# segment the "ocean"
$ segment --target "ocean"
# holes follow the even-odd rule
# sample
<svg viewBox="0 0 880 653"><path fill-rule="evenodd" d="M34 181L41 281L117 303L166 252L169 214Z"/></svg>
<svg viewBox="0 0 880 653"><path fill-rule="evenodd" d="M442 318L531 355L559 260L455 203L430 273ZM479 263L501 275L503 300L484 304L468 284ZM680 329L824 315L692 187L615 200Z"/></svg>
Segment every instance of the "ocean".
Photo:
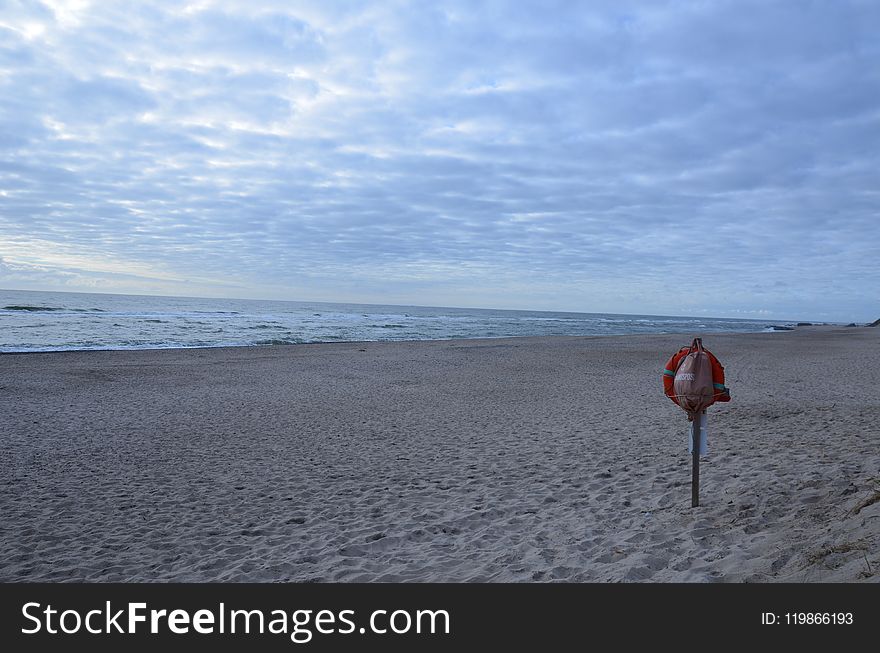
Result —
<svg viewBox="0 0 880 653"><path fill-rule="evenodd" d="M20 352L282 345L324 342L421 340L555 335L578 336L633 334L761 332L772 328L767 321L715 318L427 307L385 305L253 300L0 290L0 352Z"/></svg>

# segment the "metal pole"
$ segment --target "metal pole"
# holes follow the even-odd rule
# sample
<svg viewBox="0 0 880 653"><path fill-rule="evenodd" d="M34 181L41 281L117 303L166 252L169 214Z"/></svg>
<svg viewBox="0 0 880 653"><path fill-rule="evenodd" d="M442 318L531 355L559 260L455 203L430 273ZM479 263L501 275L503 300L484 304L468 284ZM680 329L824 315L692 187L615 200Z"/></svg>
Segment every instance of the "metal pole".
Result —
<svg viewBox="0 0 880 653"><path fill-rule="evenodd" d="M693 417L692 426L692 449L693 453L692 474L692 507L699 507L699 472L700 450L700 443L702 416L702 411L696 411Z"/></svg>

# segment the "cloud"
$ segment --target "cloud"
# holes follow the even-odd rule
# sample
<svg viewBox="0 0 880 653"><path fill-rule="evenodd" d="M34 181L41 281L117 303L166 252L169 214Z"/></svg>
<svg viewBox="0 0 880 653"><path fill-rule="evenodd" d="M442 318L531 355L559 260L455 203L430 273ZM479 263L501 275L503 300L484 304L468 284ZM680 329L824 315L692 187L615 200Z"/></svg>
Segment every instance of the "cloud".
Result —
<svg viewBox="0 0 880 653"><path fill-rule="evenodd" d="M864 321L877 313L878 251L876 171L880 166L876 27L880 11L873 3L726 2L600 3L412 2L364 3L230 2L191 3L15 2L5 8L0 24L0 253L18 271L9 284L54 287L45 271L91 280L84 288L287 298L631 312L735 315L764 310L780 316Z"/></svg>

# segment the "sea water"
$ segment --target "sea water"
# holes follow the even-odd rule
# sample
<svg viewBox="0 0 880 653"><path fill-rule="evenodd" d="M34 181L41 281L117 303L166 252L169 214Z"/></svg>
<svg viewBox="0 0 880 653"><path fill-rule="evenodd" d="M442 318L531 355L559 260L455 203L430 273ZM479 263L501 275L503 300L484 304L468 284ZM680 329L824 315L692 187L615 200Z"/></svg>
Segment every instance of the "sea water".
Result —
<svg viewBox="0 0 880 653"><path fill-rule="evenodd" d="M244 346L350 341L387 341L530 336L584 336L629 334L761 332L769 327L765 321L717 318L505 310L253 300L0 290L0 352Z"/></svg>

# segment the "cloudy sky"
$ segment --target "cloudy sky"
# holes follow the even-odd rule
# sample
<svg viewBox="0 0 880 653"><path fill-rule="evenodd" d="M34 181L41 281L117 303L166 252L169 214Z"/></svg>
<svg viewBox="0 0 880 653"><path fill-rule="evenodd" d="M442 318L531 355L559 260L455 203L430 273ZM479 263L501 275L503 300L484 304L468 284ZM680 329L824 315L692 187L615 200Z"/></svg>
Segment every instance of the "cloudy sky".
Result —
<svg viewBox="0 0 880 653"><path fill-rule="evenodd" d="M629 2L234 1L152 2L0 0L0 288L642 313L865 321L880 317L880 2L838 0Z"/></svg>

